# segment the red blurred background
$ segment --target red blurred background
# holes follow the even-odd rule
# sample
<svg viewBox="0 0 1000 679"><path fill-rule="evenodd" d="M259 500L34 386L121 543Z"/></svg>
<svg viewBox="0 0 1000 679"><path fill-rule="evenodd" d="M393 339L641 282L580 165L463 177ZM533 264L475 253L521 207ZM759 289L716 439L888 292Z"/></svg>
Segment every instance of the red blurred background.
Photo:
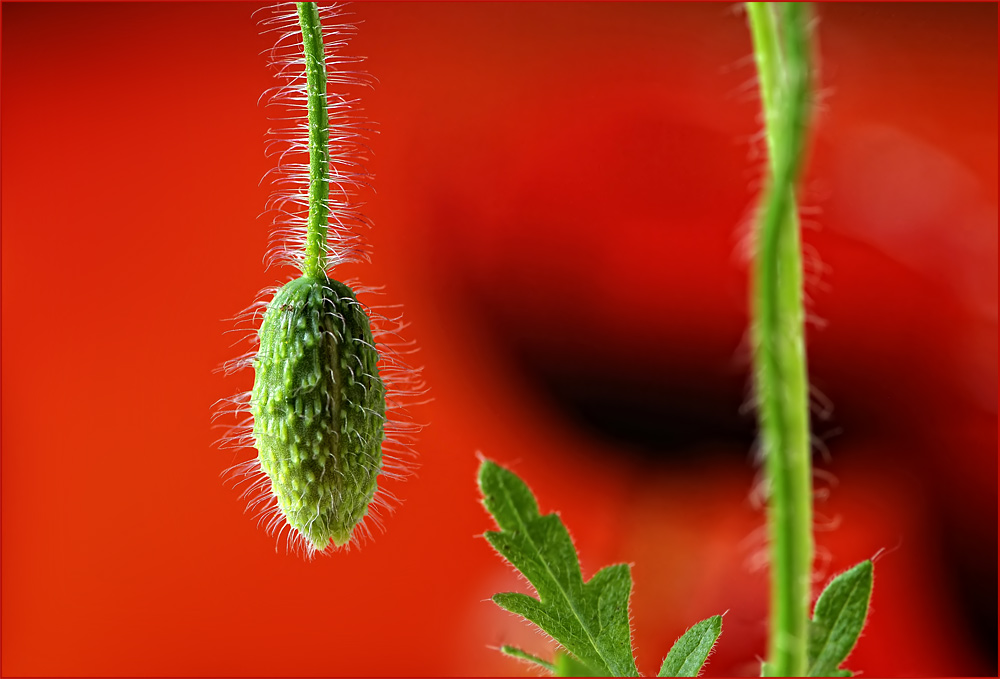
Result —
<svg viewBox="0 0 1000 679"><path fill-rule="evenodd" d="M276 548L218 476L234 459L213 446L210 404L249 385L211 372L232 355L225 321L289 272L262 269L267 239L264 133L270 125L257 97L273 83L261 52L269 47L245 4L3 4L2 13L2 673L6 675L450 675L533 674L491 648L507 642L550 655L545 639L486 600L495 591L527 588L478 535L491 526L474 485L478 451L513 468L534 488L545 511L559 510L577 543L586 577L612 561L633 563L635 644L641 672L654 673L673 640L695 620L728 610L707 675L756 675L766 642L763 513L752 502L755 428L748 397L746 237L764 162L748 32L740 8L726 4L360 4L354 8L363 25L353 47L380 82L362 98L380 133L372 139L376 193L368 197L375 262L343 273L386 288L382 303L403 305L434 400L415 414L427 423L415 478L391 488L404 501L382 535L359 550L307 563ZM845 5L818 7L822 103L803 195L810 272L809 359L817 400L822 527L818 587L837 571L879 553L871 620L849 666L870 676L995 675L997 668L997 5Z"/></svg>

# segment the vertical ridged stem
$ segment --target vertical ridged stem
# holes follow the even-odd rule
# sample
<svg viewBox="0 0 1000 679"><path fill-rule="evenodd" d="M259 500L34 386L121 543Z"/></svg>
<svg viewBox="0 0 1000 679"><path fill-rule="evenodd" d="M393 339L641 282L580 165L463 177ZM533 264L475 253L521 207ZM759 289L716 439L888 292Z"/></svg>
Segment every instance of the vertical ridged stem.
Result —
<svg viewBox="0 0 1000 679"><path fill-rule="evenodd" d="M753 274L753 318L754 362L761 438L768 489L768 517L771 563L771 614L766 674L773 676L804 676L808 669L807 649L813 551L812 520L812 483L808 385L805 348L801 250L795 188L801 167L809 105L811 73L806 9L801 3L747 3L763 101L770 171L759 228Z"/></svg>
<svg viewBox="0 0 1000 679"><path fill-rule="evenodd" d="M296 4L302 34L307 88L309 174L307 232L304 259L302 271L305 276L315 277L326 274L327 256L329 173L329 124L327 104L327 78L321 22L316 4L311 2Z"/></svg>

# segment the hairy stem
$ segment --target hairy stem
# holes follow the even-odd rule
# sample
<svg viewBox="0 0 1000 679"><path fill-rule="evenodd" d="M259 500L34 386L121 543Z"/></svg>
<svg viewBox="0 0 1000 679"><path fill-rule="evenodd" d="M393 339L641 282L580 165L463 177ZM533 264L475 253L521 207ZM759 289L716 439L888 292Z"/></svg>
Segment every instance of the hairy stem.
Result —
<svg viewBox="0 0 1000 679"><path fill-rule="evenodd" d="M327 265L327 253L329 177L329 124L327 104L327 78L321 22L316 4L312 2L296 3L300 26L302 31L306 76L309 137L309 175L307 231L305 254L302 271L305 276L317 277L324 273Z"/></svg>
<svg viewBox="0 0 1000 679"><path fill-rule="evenodd" d="M768 515L771 557L771 620L766 673L773 676L801 676L806 673L811 573L813 555L811 458L800 239L794 188L801 168L809 103L811 75L806 8L801 4L747 3L761 88L771 172L765 196L753 274L753 339L758 411L768 484Z"/></svg>

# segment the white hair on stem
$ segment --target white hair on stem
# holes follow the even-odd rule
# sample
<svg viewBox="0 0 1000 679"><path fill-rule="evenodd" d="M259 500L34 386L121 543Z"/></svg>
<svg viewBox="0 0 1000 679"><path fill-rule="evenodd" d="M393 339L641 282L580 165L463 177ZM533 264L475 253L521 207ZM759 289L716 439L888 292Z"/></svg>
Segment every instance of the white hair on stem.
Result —
<svg viewBox="0 0 1000 679"><path fill-rule="evenodd" d="M305 116L308 106L303 40L295 3L282 3L261 11L262 33L276 35L274 46L267 52L269 64L279 84L262 94L271 121L280 126L268 130L265 155L278 161L266 176L274 189L265 210L272 215L274 229L265 260L268 267L288 265L301 269L304 258L309 204L309 125ZM322 25L327 85L326 96L329 139L329 194L324 203L328 209L326 255L329 269L346 262L370 262L370 254L362 234L372 225L362 211L361 193L369 189L370 176L365 168L370 152L366 136L373 131L362 113L360 98L345 93L371 84L373 79L359 68L365 58L344 53L357 29L343 4L318 7Z"/></svg>

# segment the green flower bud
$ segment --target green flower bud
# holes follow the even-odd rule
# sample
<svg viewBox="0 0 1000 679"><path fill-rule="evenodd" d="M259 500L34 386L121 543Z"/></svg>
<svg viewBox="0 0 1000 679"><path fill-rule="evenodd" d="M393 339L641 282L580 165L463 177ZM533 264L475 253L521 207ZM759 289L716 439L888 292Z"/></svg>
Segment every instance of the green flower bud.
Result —
<svg viewBox="0 0 1000 679"><path fill-rule="evenodd" d="M278 508L292 528L315 550L324 551L332 541L339 548L350 541L355 527L364 519L377 489L377 481L382 465L386 390L379 373L370 320L350 288L322 274L322 278L303 276L284 285L267 307L259 333L259 349L253 364L255 379L250 402L253 419L253 435L261 469L268 475Z"/></svg>

